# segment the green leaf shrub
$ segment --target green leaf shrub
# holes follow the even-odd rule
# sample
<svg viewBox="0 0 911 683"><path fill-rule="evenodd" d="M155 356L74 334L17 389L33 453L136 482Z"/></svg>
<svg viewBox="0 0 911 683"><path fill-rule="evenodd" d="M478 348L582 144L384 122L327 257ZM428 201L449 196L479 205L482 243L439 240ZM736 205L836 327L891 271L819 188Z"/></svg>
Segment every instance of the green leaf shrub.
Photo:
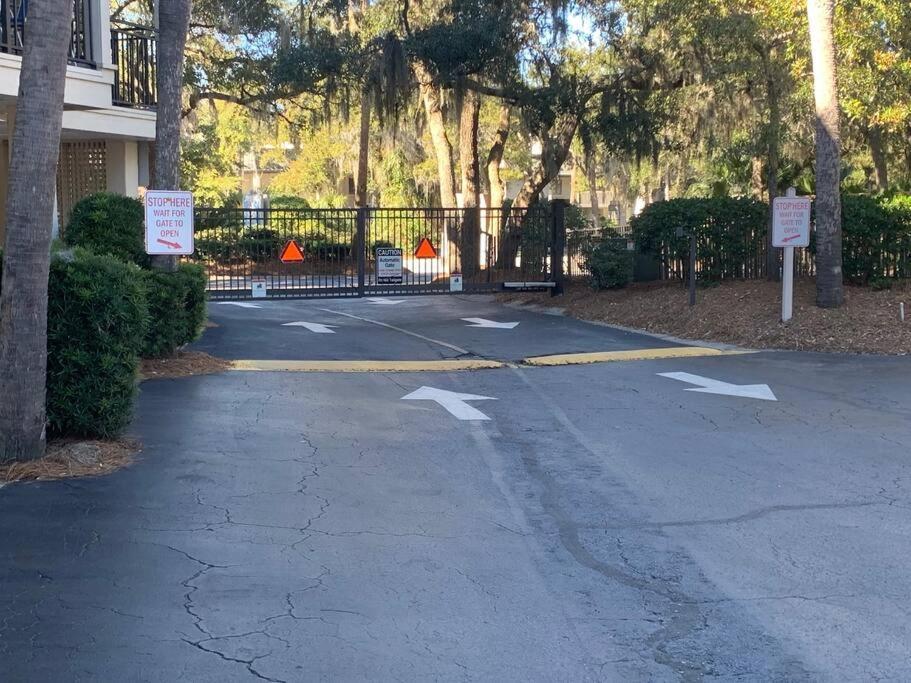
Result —
<svg viewBox="0 0 911 683"><path fill-rule="evenodd" d="M625 239L612 236L610 231L605 231L605 235L600 240L587 242L581 245L581 251L583 258L583 267L589 274L589 282L594 289L598 290L623 288L633 280L633 252L627 249Z"/></svg>
<svg viewBox="0 0 911 683"><path fill-rule="evenodd" d="M144 235L144 212L142 203L137 199L109 192L102 192L87 196L75 204L63 236L67 245L84 247L97 254L107 254L142 267L147 267L151 261L145 252Z"/></svg>
<svg viewBox="0 0 911 683"><path fill-rule="evenodd" d="M149 314L149 323L142 344L142 357L163 357L173 355L178 348L197 339L201 332L206 313L205 285L206 279L204 268L195 264L181 264L175 273L151 270L141 272Z"/></svg>
<svg viewBox="0 0 911 683"><path fill-rule="evenodd" d="M846 280L859 284L869 284L878 289L889 288L891 279L911 277L911 196L875 197L860 195L842 195L842 223L843 271Z"/></svg>
<svg viewBox="0 0 911 683"><path fill-rule="evenodd" d="M764 247L767 231L768 209L766 204L749 198L681 198L650 204L637 216L630 220L630 228L640 251L659 255L666 261L687 262L689 257L689 234L695 232L697 239L697 258L700 265L699 278L705 281L716 281L727 279L759 277L764 274ZM676 237L677 228L683 228L686 236Z"/></svg>
<svg viewBox="0 0 911 683"><path fill-rule="evenodd" d="M59 435L106 437L117 435L131 419L135 395L137 365L148 318L145 294L139 268L108 256L95 255L83 249L54 256L51 264L49 281L48 322L47 413L49 432Z"/></svg>

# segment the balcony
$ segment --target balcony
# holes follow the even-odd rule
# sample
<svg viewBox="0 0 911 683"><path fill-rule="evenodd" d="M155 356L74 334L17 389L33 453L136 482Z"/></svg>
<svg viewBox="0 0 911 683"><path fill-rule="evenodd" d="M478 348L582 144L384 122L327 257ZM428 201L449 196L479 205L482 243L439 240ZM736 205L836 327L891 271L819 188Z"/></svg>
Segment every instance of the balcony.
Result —
<svg viewBox="0 0 911 683"><path fill-rule="evenodd" d="M153 109L157 103L156 82L157 48L157 33L153 28L116 20L111 26L111 39L112 59L116 72L113 88L112 100L114 105L134 108Z"/></svg>
<svg viewBox="0 0 911 683"><path fill-rule="evenodd" d="M93 69L96 69L96 59L93 53L92 32L92 15L90 4L93 0L73 0L73 17L68 59L70 64ZM0 52L21 55L24 43L28 0L0 0L0 14L3 18L0 22Z"/></svg>

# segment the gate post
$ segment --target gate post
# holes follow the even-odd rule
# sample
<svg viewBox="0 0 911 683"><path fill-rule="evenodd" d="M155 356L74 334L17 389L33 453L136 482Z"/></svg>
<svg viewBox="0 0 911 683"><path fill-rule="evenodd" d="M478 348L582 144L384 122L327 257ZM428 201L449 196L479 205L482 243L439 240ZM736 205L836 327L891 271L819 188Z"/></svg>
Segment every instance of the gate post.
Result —
<svg viewBox="0 0 911 683"><path fill-rule="evenodd" d="M367 220L369 207L358 207L356 210L356 234L357 262L357 292L359 297L363 297L365 293L366 267L367 252L366 235Z"/></svg>
<svg viewBox="0 0 911 683"><path fill-rule="evenodd" d="M551 202L552 225L551 258L551 274L555 285L551 290L551 296L563 295L565 275L564 268L564 259L566 243L565 211L567 203L564 199L556 199Z"/></svg>

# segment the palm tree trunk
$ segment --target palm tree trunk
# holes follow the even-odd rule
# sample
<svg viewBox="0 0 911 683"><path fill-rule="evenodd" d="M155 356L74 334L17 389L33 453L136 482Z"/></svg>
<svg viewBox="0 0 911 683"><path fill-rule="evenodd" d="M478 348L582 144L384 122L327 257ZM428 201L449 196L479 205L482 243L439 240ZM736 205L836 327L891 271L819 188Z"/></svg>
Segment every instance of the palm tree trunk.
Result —
<svg viewBox="0 0 911 683"><path fill-rule="evenodd" d="M781 281L780 265L781 250L772 245L772 202L779 192L777 183L780 160L780 131L781 127L780 96L780 90L777 77L767 71L767 90L769 105L769 123L767 132L766 187L769 199L768 212L768 227L766 239L766 278L772 281Z"/></svg>
<svg viewBox="0 0 911 683"><path fill-rule="evenodd" d="M56 170L59 154L67 55L73 6L71 0L32 0L29 7L28 32L23 54L12 144L6 208L6 233L0 307L0 462L34 459L43 456L46 441L47 298Z"/></svg>
<svg viewBox="0 0 911 683"><path fill-rule="evenodd" d="M834 0L807 0L807 6L813 70L816 117L816 183L817 305L824 308L837 307L843 303L840 185L840 127L833 28Z"/></svg>
<svg viewBox="0 0 911 683"><path fill-rule="evenodd" d="M180 123L181 119L184 52L189 24L191 0L158 0L159 33L156 75L157 103L156 131L153 188L161 190L180 190ZM153 267L171 271L176 270L177 260L175 256L152 256Z"/></svg>

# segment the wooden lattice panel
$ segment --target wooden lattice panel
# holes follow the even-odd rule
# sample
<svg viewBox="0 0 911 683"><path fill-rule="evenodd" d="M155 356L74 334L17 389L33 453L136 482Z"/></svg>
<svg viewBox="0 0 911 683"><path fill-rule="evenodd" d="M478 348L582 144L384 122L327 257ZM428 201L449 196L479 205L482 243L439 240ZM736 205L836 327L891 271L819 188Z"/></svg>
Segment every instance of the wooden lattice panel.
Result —
<svg viewBox="0 0 911 683"><path fill-rule="evenodd" d="M75 203L87 195L105 190L107 185L106 162L106 147L104 141L79 141L61 143L57 175L57 201L61 230L65 229L71 211Z"/></svg>

